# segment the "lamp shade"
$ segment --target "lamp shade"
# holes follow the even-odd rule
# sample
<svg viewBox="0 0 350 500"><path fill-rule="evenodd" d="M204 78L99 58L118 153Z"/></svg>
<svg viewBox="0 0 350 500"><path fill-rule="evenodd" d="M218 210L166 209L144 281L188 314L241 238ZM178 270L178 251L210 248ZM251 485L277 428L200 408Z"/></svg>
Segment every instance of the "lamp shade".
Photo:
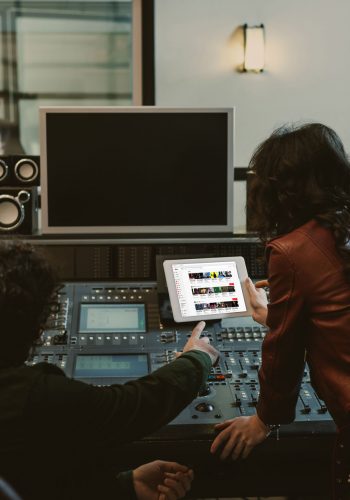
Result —
<svg viewBox="0 0 350 500"><path fill-rule="evenodd" d="M244 29L244 65L243 67L244 71L259 72L263 71L265 62L265 40L264 25L254 26L249 27L246 23L243 27Z"/></svg>

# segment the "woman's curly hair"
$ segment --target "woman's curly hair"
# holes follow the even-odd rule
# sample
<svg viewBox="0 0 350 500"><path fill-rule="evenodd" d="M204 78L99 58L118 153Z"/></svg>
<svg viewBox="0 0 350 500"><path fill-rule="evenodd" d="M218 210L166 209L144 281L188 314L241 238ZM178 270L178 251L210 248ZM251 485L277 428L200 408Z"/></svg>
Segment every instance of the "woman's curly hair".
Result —
<svg viewBox="0 0 350 500"><path fill-rule="evenodd" d="M255 150L249 166L253 176L247 205L252 217L252 224L259 234L262 241L266 243L272 238L289 232L314 218L322 225L330 229L333 233L338 251L344 258L346 276L350 282L350 163L340 139L332 129L319 123L310 123L299 127L285 126L278 129Z"/></svg>
<svg viewBox="0 0 350 500"><path fill-rule="evenodd" d="M0 243L0 340L1 344L0 359L0 365L17 365L25 362L31 348L39 338L51 311L52 304L57 300L57 281L55 273L45 258L36 251L28 244L13 240Z"/></svg>

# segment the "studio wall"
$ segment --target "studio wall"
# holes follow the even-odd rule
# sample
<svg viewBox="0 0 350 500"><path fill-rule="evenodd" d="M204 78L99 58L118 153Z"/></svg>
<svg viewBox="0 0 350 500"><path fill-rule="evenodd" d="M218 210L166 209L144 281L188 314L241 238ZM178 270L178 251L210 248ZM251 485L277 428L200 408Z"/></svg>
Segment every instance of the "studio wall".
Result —
<svg viewBox="0 0 350 500"><path fill-rule="evenodd" d="M155 30L156 104L160 106L236 106L235 167L247 166L252 153L257 145L275 128L287 122L319 121L332 127L338 132L345 144L346 149L350 152L350 66L349 62L350 36L348 21L350 14L350 3L346 0L295 0L291 2L284 0L155 0ZM266 32L266 61L265 70L262 74L240 73L236 70L242 52L236 30L245 23L252 25L264 23ZM243 191L238 188L236 199L235 225L240 228L244 222L243 200L239 199Z"/></svg>
<svg viewBox="0 0 350 500"><path fill-rule="evenodd" d="M288 121L317 120L336 128L350 151L350 66L349 62L350 36L348 21L350 14L350 3L346 0L295 0L291 2L283 0L177 0L156 0L155 9L156 22L155 31L156 65L156 105L236 106L236 164L241 167L247 164L254 148L273 128ZM264 23L266 31L266 70L261 74L241 74L234 70L235 49L233 45L232 36L237 27L245 23L252 24Z"/></svg>

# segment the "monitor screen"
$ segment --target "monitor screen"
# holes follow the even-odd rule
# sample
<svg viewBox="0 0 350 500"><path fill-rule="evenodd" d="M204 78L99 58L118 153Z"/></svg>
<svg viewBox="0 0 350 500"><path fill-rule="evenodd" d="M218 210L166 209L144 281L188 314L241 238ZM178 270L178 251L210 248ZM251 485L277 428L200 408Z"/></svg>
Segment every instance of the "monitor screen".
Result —
<svg viewBox="0 0 350 500"><path fill-rule="evenodd" d="M209 315L214 317L223 314L235 312L243 312L247 310L239 277L236 263L232 260L204 262L179 262L172 265L172 270L176 285L176 290L181 314L184 318L200 316L204 314Z"/></svg>
<svg viewBox="0 0 350 500"><path fill-rule="evenodd" d="M79 332L84 333L141 333L146 332L145 309L144 304L81 304L80 309Z"/></svg>
<svg viewBox="0 0 350 500"><path fill-rule="evenodd" d="M42 220L43 233L73 233L77 234L120 233L182 233L233 232L233 109L126 107L53 107L41 109Z"/></svg>
<svg viewBox="0 0 350 500"><path fill-rule="evenodd" d="M77 355L75 363L74 374L74 378L88 378L111 377L117 377L126 378L135 377L139 378L148 374L148 367L147 354L120 354L114 355L106 354L98 355L95 354L91 355Z"/></svg>

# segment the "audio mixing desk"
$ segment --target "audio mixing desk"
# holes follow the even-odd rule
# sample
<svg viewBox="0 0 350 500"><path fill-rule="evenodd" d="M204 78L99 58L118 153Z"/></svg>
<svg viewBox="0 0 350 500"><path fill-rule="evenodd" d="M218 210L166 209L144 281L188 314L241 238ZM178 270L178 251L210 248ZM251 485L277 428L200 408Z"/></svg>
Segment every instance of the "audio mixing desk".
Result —
<svg viewBox="0 0 350 500"><path fill-rule="evenodd" d="M125 469L159 458L188 463L195 468L196 476L193 488L194 496L273 495L307 493L320 497L329 491L331 450L333 445L335 426L323 401L318 398L311 385L308 367L305 368L293 424L282 426L277 437L275 432L244 461L224 463L208 452L215 434L214 424L233 417L254 414L259 392L258 371L261 361L261 344L268 330L248 318L238 318L209 323L203 333L221 353L219 365L212 369L207 381L194 401L169 424L154 434L124 447L114 460L117 466ZM49 362L61 367L68 376L94 385L106 385L125 382L147 374L172 361L185 344L191 332L192 325L164 325L160 318L156 283L147 282L93 282L89 283L69 282L60 291L58 307L52 312L49 324L33 357L28 363Z"/></svg>

